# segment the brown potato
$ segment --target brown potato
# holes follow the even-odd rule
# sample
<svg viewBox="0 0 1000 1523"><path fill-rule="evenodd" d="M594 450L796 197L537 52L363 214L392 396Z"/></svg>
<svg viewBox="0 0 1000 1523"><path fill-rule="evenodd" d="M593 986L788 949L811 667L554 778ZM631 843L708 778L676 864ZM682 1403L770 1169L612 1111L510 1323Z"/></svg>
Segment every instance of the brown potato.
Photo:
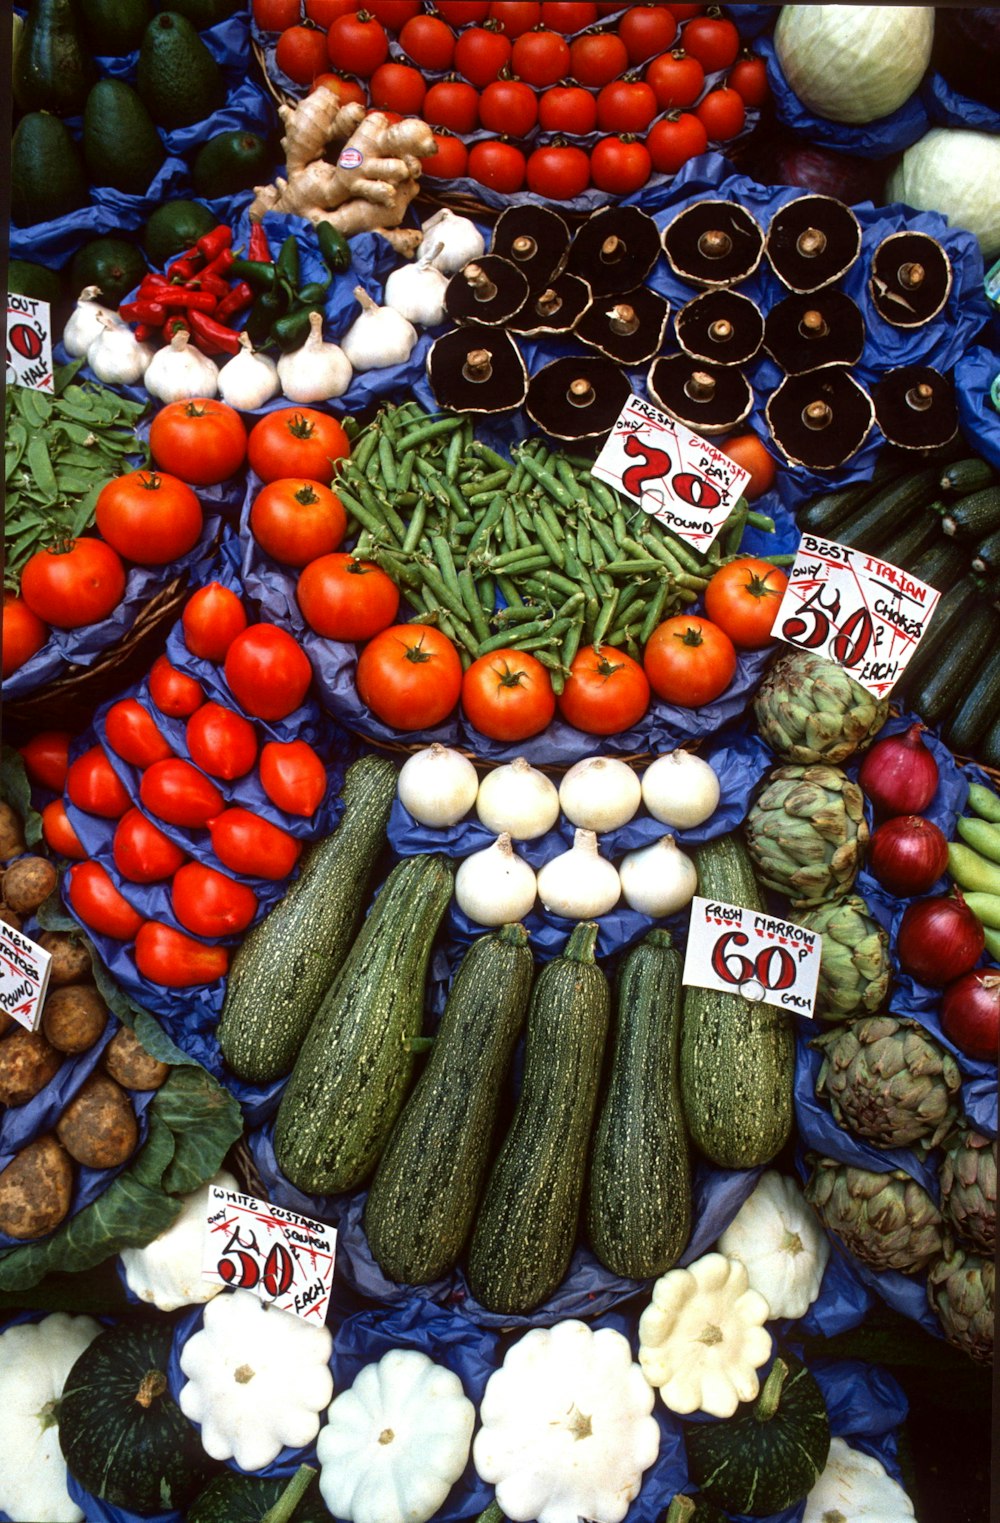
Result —
<svg viewBox="0 0 1000 1523"><path fill-rule="evenodd" d="M73 1178L72 1164L66 1152L52 1135L44 1135L24 1147L0 1174L0 1230L17 1239L36 1239L54 1230L68 1214L71 1202Z"/></svg>
<svg viewBox="0 0 1000 1523"><path fill-rule="evenodd" d="M58 874L54 865L42 856L24 856L11 864L3 874L2 887L3 898L8 907L20 914L32 914L57 887Z"/></svg>
<svg viewBox="0 0 1000 1523"><path fill-rule="evenodd" d="M146 1091L160 1088L170 1073L170 1066L154 1058L144 1049L130 1028L122 1026L114 1035L103 1055L103 1065L114 1080L126 1089Z"/></svg>
<svg viewBox="0 0 1000 1523"><path fill-rule="evenodd" d="M4 1035L9 1030L17 1024L12 1016L5 1012L0 1011L0 1036Z"/></svg>
<svg viewBox="0 0 1000 1523"><path fill-rule="evenodd" d="M42 1029L49 1042L62 1053L75 1054L85 1051L95 1043L104 1031L109 1010L94 985L69 985L49 990L42 1012Z"/></svg>
<svg viewBox="0 0 1000 1523"><path fill-rule="evenodd" d="M82 940L76 934L46 931L38 939L38 944L51 954L50 985L61 986L89 981L92 975L92 967L89 954Z"/></svg>
<svg viewBox="0 0 1000 1523"><path fill-rule="evenodd" d="M19 1106L28 1102L54 1077L63 1060L63 1055L54 1048L40 1031L32 1032L20 1028L0 1040L0 1100L10 1106Z"/></svg>
<svg viewBox="0 0 1000 1523"><path fill-rule="evenodd" d="M57 1121L56 1132L58 1138L72 1158L88 1167L107 1168L123 1163L135 1149L138 1138L138 1125L129 1097L114 1080L99 1072L91 1075Z"/></svg>
<svg viewBox="0 0 1000 1523"><path fill-rule="evenodd" d="M24 853L27 849L21 819L17 813L9 803L0 800L0 861L6 862Z"/></svg>
<svg viewBox="0 0 1000 1523"><path fill-rule="evenodd" d="M0 905L0 920L16 930L22 930L22 918L6 905Z"/></svg>

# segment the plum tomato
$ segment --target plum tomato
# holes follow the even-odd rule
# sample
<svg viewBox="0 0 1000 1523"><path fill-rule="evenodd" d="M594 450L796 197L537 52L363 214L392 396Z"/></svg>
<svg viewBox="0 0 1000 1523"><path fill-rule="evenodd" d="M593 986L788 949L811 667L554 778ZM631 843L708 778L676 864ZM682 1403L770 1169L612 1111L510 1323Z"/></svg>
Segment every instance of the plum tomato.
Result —
<svg viewBox="0 0 1000 1523"><path fill-rule="evenodd" d="M189 716L204 700L203 690L196 679L172 666L165 654L155 660L147 679L151 699L159 710L170 717L181 718Z"/></svg>
<svg viewBox="0 0 1000 1523"><path fill-rule="evenodd" d="M273 721L285 718L303 703L312 679L312 668L309 658L291 634L277 625L263 622L248 627L230 645L225 661L225 678L235 698L245 712L257 718Z"/></svg>
<svg viewBox="0 0 1000 1523"><path fill-rule="evenodd" d="M117 819L131 806L131 800L127 790L114 770L102 746L95 745L80 755L69 766L66 779L66 794L70 802L82 811L109 819Z"/></svg>
<svg viewBox="0 0 1000 1523"><path fill-rule="evenodd" d="M285 813L306 818L313 816L326 795L328 783L326 770L321 759L309 744L301 739L288 742L269 742L263 747L260 758L259 773L261 784L270 801Z"/></svg>
<svg viewBox="0 0 1000 1523"><path fill-rule="evenodd" d="M188 752L195 765L211 776L227 781L244 776L251 771L257 758L257 738L253 725L241 715L211 700L197 709L187 722L186 737Z"/></svg>
<svg viewBox="0 0 1000 1523"><path fill-rule="evenodd" d="M104 718L104 735L108 745L124 760L141 770L154 763L174 755L173 749L148 712L136 699L121 699L109 708Z"/></svg>
<svg viewBox="0 0 1000 1523"><path fill-rule="evenodd" d="M146 884L162 881L172 877L186 859L186 853L138 809L134 806L123 815L116 826L112 843L112 853L115 866L121 877L135 883Z"/></svg>
<svg viewBox="0 0 1000 1523"><path fill-rule="evenodd" d="M95 861L81 861L70 867L68 874L68 897L71 907L88 928L113 940L132 941L143 923L143 916L133 908L119 891L105 868Z"/></svg>
<svg viewBox="0 0 1000 1523"><path fill-rule="evenodd" d="M134 952L136 967L141 976L150 982L171 988L193 987L213 983L226 975L229 964L229 950L223 946L209 946L162 922L146 921L136 935Z"/></svg>
<svg viewBox="0 0 1000 1523"><path fill-rule="evenodd" d="M185 643L191 654L216 663L223 661L232 642L247 626L247 617L240 599L234 592L216 580L195 591L187 601L182 614L182 626Z"/></svg>

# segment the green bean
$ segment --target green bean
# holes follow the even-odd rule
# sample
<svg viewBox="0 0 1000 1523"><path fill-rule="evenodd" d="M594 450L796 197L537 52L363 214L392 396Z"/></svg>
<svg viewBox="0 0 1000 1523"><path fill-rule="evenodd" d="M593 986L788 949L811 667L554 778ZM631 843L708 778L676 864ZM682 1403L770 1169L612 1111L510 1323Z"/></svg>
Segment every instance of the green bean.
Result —
<svg viewBox="0 0 1000 1523"><path fill-rule="evenodd" d="M463 420L459 417L448 417L428 421L408 431L398 442L398 449L400 453L439 438L460 428Z"/></svg>
<svg viewBox="0 0 1000 1523"><path fill-rule="evenodd" d="M549 559L562 570L565 565L565 557L548 524L541 514L536 514L534 520L534 527L539 542Z"/></svg>

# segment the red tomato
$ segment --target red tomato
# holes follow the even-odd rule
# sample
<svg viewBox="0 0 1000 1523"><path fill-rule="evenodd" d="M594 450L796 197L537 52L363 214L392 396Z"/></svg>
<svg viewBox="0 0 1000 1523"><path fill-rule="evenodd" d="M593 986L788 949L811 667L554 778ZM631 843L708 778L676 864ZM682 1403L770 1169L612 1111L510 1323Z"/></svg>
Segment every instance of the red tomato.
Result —
<svg viewBox="0 0 1000 1523"><path fill-rule="evenodd" d="M373 563L357 559L351 554L342 553L320 557L304 569L297 584L296 596L304 618L314 631L329 639L357 641L367 640L393 623L399 607L399 591L388 575Z"/></svg>
<svg viewBox="0 0 1000 1523"><path fill-rule="evenodd" d="M666 702L689 708L699 708L712 701L728 688L736 672L737 656L732 641L725 632L706 618L687 614L667 619L655 629L644 650L643 665L652 688Z"/></svg>
<svg viewBox="0 0 1000 1523"><path fill-rule="evenodd" d="M337 550L347 530L347 517L340 500L331 490L320 483L291 478L268 483L259 492L252 505L249 520L250 529L261 548L281 564L302 567L318 557Z"/></svg>
<svg viewBox="0 0 1000 1523"><path fill-rule="evenodd" d="M57 792L63 792L69 761L69 748L72 738L69 731L48 730L40 732L18 749L23 760L29 781L38 786Z"/></svg>
<svg viewBox="0 0 1000 1523"><path fill-rule="evenodd" d="M543 0L541 11L541 19L543 26L568 34L582 31L596 22L598 18L597 4L592 0Z"/></svg>
<svg viewBox="0 0 1000 1523"><path fill-rule="evenodd" d="M537 97L529 85L516 80L499 80L488 84L482 92L479 107L481 125L488 130L516 137L527 137L537 123L538 107Z"/></svg>
<svg viewBox="0 0 1000 1523"><path fill-rule="evenodd" d="M673 174L692 158L707 151L708 137L704 127L697 116L689 112L684 112L675 117L666 116L655 122L650 130L646 140L654 168L660 173Z"/></svg>
<svg viewBox="0 0 1000 1523"><path fill-rule="evenodd" d="M583 149L569 145L553 145L537 148L529 157L526 170L528 187L532 192L551 200L571 199L585 191L590 182L590 157Z"/></svg>
<svg viewBox="0 0 1000 1523"><path fill-rule="evenodd" d="M178 846L137 808L131 808L119 821L114 834L112 846L113 861L120 875L129 881L144 884L154 883L171 877L187 858L185 852Z"/></svg>
<svg viewBox="0 0 1000 1523"><path fill-rule="evenodd" d="M536 0L493 0L489 12L491 21L499 22L504 33L509 39L514 39L539 24L541 19L541 4Z"/></svg>
<svg viewBox="0 0 1000 1523"><path fill-rule="evenodd" d="M136 699L123 699L112 705L105 716L104 733L108 745L123 759L139 769L143 769L155 762L169 758L176 754L146 709Z"/></svg>
<svg viewBox="0 0 1000 1523"><path fill-rule="evenodd" d="M29 558L21 572L21 594L29 609L40 619L58 628L73 629L105 619L121 601L125 591L126 573L119 555L111 546L96 538L82 537L37 552Z"/></svg>
<svg viewBox="0 0 1000 1523"><path fill-rule="evenodd" d="M263 31L282 31L298 22L300 14L300 0L253 0L252 7L253 18L257 26Z"/></svg>
<svg viewBox="0 0 1000 1523"><path fill-rule="evenodd" d="M371 104L380 109L389 109L405 115L418 115L421 111L426 93L426 85L419 70L404 64L389 61L379 66L370 79Z"/></svg>
<svg viewBox="0 0 1000 1523"><path fill-rule="evenodd" d="M2 676L6 678L21 667L45 644L48 637L48 628L39 616L31 610L23 599L11 593L5 593L3 602L2 623Z"/></svg>
<svg viewBox="0 0 1000 1523"><path fill-rule="evenodd" d="M261 784L270 801L286 813L308 818L314 814L325 797L327 789L327 775L322 760L306 741L296 740L288 743L268 742L261 752L259 771Z"/></svg>
<svg viewBox="0 0 1000 1523"><path fill-rule="evenodd" d="M96 861L82 861L70 868L68 874L68 899L79 918L92 930L116 940L132 941L143 923L143 918L120 893L106 870Z"/></svg>
<svg viewBox="0 0 1000 1523"><path fill-rule="evenodd" d="M494 140L484 140L474 144L468 155L468 174L479 183L503 194L512 194L520 190L524 182L526 167L525 157L514 145Z"/></svg>
<svg viewBox="0 0 1000 1523"><path fill-rule="evenodd" d="M150 430L150 449L157 465L191 485L208 485L217 484L233 475L244 463L247 447L246 429L238 412L220 400L190 399L167 404L155 415Z"/></svg>
<svg viewBox="0 0 1000 1523"><path fill-rule="evenodd" d="M570 48L565 39L554 31L539 30L527 32L519 36L513 44L511 63L513 71L518 78L538 88L554 85L568 73L570 64Z"/></svg>
<svg viewBox="0 0 1000 1523"><path fill-rule="evenodd" d="M749 501L754 501L773 487L777 473L777 465L774 457L755 433L750 432L728 438L720 447L722 452L750 473L750 480L743 489L743 496Z"/></svg>
<svg viewBox="0 0 1000 1523"><path fill-rule="evenodd" d="M598 126L601 131L612 133L636 133L645 131L656 115L658 108L655 93L650 85L641 81L618 80L610 83L602 88L597 99Z"/></svg>
<svg viewBox="0 0 1000 1523"><path fill-rule="evenodd" d="M728 75L727 84L738 93L747 107L758 108L764 104L770 94L765 61L761 58L747 53L736 62Z"/></svg>
<svg viewBox="0 0 1000 1523"><path fill-rule="evenodd" d="M232 871L272 881L283 879L291 873L301 852L302 844L287 832L243 808L233 807L227 809L210 824L212 847L219 860Z"/></svg>
<svg viewBox="0 0 1000 1523"><path fill-rule="evenodd" d="M251 431L248 443L249 465L264 482L296 476L330 485L335 461L350 455L350 444L340 423L327 414L306 408L289 407L278 409L260 418Z"/></svg>
<svg viewBox="0 0 1000 1523"><path fill-rule="evenodd" d="M701 13L703 6L697 3L670 3L665 6L678 23Z"/></svg>
<svg viewBox="0 0 1000 1523"><path fill-rule="evenodd" d="M736 646L748 649L759 649L771 643L771 630L788 581L786 574L766 560L752 557L744 557L731 562L714 573L705 591L705 604L708 617L725 632Z"/></svg>
<svg viewBox="0 0 1000 1523"><path fill-rule="evenodd" d="M263 622L249 627L233 641L227 653L224 668L226 680L237 701L246 712L256 717L271 721L285 718L301 705L305 698L312 679L312 667L308 657L290 633L274 624Z"/></svg>
<svg viewBox="0 0 1000 1523"><path fill-rule="evenodd" d="M213 983L227 973L229 965L229 950L223 946L208 946L163 923L146 920L136 936L134 956L137 969L141 976L151 982L170 988L184 988Z"/></svg>
<svg viewBox="0 0 1000 1523"><path fill-rule="evenodd" d="M68 768L66 780L66 794L72 804L84 811L107 819L117 819L130 807L131 801L128 793L100 745L95 745L78 757Z"/></svg>
<svg viewBox="0 0 1000 1523"><path fill-rule="evenodd" d="M423 117L432 126L442 127L454 133L468 134L474 131L478 123L479 95L473 85L459 80L447 80L435 83L428 89L424 102Z"/></svg>
<svg viewBox="0 0 1000 1523"><path fill-rule="evenodd" d="M676 21L666 6L645 4L632 6L619 20L617 31L627 50L629 63L634 66L671 47L675 39L677 30Z"/></svg>
<svg viewBox="0 0 1000 1523"><path fill-rule="evenodd" d="M570 46L570 62L569 73L579 84L598 89L608 83L628 68L628 55L624 44L615 33L588 33L574 39Z"/></svg>
<svg viewBox="0 0 1000 1523"><path fill-rule="evenodd" d="M416 15L406 22L399 35L399 44L406 55L421 69L433 72L444 72L451 67L456 43L455 34L445 21L434 15Z"/></svg>
<svg viewBox="0 0 1000 1523"><path fill-rule="evenodd" d="M474 660L462 679L461 704L466 717L477 730L494 739L510 742L521 740L537 734L546 728L555 713L555 698L548 672L534 656L512 649L502 649Z"/></svg>
<svg viewBox="0 0 1000 1523"><path fill-rule="evenodd" d="M356 673L356 684L360 698L382 722L396 729L407 731L430 728L442 721L453 709L458 699L462 682L462 667L456 648L448 638L434 627L417 623L393 625L375 636L361 652Z"/></svg>
<svg viewBox="0 0 1000 1523"><path fill-rule="evenodd" d="M58 855L75 860L85 860L89 854L79 839L69 819L62 799L55 799L46 805L41 812L42 833L47 846Z"/></svg>
<svg viewBox="0 0 1000 1523"><path fill-rule="evenodd" d="M361 8L361 0L305 0L305 13L309 20L326 29L340 16L354 12Z"/></svg>
<svg viewBox="0 0 1000 1523"><path fill-rule="evenodd" d="M328 67L327 35L324 31L314 26L296 25L285 30L278 39L275 49L275 61L278 68L293 81L302 85L311 85L316 77Z"/></svg>
<svg viewBox="0 0 1000 1523"><path fill-rule="evenodd" d="M692 106L697 102L704 88L705 77L703 68L698 60L688 56L680 48L671 52L662 54L650 63L645 72L645 80L653 89L661 110L670 110Z"/></svg>
<svg viewBox="0 0 1000 1523"><path fill-rule="evenodd" d="M556 699L560 714L571 725L590 734L615 734L630 729L645 713L649 703L649 684L641 666L624 652L606 645L599 650L589 645L580 649L573 660L563 693Z"/></svg>
<svg viewBox="0 0 1000 1523"><path fill-rule="evenodd" d="M616 136L602 138L591 151L591 179L597 188L618 196L627 196L648 182L652 167L651 155L643 143Z"/></svg>
<svg viewBox="0 0 1000 1523"><path fill-rule="evenodd" d="M585 135L595 130L597 118L596 98L589 91L579 86L555 86L544 92L540 98L538 110L540 127L545 132Z"/></svg>
<svg viewBox="0 0 1000 1523"><path fill-rule="evenodd" d="M353 13L343 15L334 20L327 33L327 47L329 59L337 70L368 78L388 57L388 39L383 25L369 12L363 12L369 19L363 20Z"/></svg>
<svg viewBox="0 0 1000 1523"><path fill-rule="evenodd" d="M498 78L502 69L509 64L511 56L511 42L503 33L490 30L485 27L471 27L462 32L457 39L454 55L454 67L461 76L479 89Z"/></svg>
<svg viewBox="0 0 1000 1523"><path fill-rule="evenodd" d="M179 757L155 763L144 771L140 786L139 799L143 806L158 819L174 825L190 829L203 828L224 809L225 801L217 787L190 763Z"/></svg>
<svg viewBox="0 0 1000 1523"><path fill-rule="evenodd" d="M434 132L435 152L422 161L422 173L432 178L452 179L462 177L467 173L468 159L468 151L461 139L446 133Z"/></svg>
<svg viewBox="0 0 1000 1523"><path fill-rule="evenodd" d="M208 702L200 707L189 719L186 728L187 748L194 764L210 775L227 781L244 776L252 770L257 756L257 738L253 725L241 715L214 702Z"/></svg>
<svg viewBox="0 0 1000 1523"><path fill-rule="evenodd" d="M735 90L726 87L710 91L697 106L694 111L705 128L709 139L715 141L726 141L738 135L745 123L745 108L743 100Z"/></svg>
<svg viewBox="0 0 1000 1523"><path fill-rule="evenodd" d="M241 601L233 591L214 581L195 591L188 600L182 614L182 626L186 647L194 655L216 663L223 661L232 642L247 626L247 617Z"/></svg>
<svg viewBox="0 0 1000 1523"><path fill-rule="evenodd" d="M187 717L204 701L204 694L200 685L195 679L173 667L165 655L161 655L155 662L148 675L148 685L151 699L158 709L171 717Z"/></svg>
<svg viewBox="0 0 1000 1523"><path fill-rule="evenodd" d="M316 76L312 87L313 91L321 86L326 86L336 92L342 104L354 102L363 105L367 105L367 100L364 90L356 81L350 80L333 73L326 72Z"/></svg>
<svg viewBox="0 0 1000 1523"><path fill-rule="evenodd" d="M435 8L437 12L450 26L457 27L479 24L488 18L490 10L489 0L436 0Z"/></svg>
<svg viewBox="0 0 1000 1523"><path fill-rule="evenodd" d="M366 10L378 20L385 28L399 32L412 17L421 12L421 0L364 0L364 3L358 3L354 8L358 10Z"/></svg>
<svg viewBox="0 0 1000 1523"><path fill-rule="evenodd" d="M98 528L105 539L124 558L146 566L169 564L188 552L197 542L203 527L203 515L198 499L190 487L176 477L166 473L135 471L115 478L103 487L97 499L95 517Z"/></svg>
<svg viewBox="0 0 1000 1523"><path fill-rule="evenodd" d="M249 926L257 912L258 900L252 889L197 861L190 861L177 870L171 888L171 905L177 920L188 930L200 937L215 938L239 934Z"/></svg>
<svg viewBox="0 0 1000 1523"><path fill-rule="evenodd" d="M739 52L740 40L737 28L733 22L721 16L699 16L690 20L683 33L683 43L685 52L699 60L707 74L730 68L735 61Z"/></svg>

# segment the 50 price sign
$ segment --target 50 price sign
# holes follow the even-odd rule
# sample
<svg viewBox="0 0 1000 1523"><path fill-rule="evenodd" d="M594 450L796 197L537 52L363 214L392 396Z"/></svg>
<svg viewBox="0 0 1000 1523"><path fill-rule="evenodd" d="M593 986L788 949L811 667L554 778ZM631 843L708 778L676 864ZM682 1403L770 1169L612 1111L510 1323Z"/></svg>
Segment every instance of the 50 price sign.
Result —
<svg viewBox="0 0 1000 1523"><path fill-rule="evenodd" d="M250 1290L274 1305L307 1320L321 1323L325 1320L333 1278L337 1232L325 1224L250 1196L215 1186L209 1191L202 1272L204 1277L230 1287Z"/></svg>
<svg viewBox="0 0 1000 1523"><path fill-rule="evenodd" d="M821 936L803 926L748 909L695 896L692 903L683 976L683 983L741 996L750 1003L765 1003L791 1013L813 1017L820 964Z"/></svg>

